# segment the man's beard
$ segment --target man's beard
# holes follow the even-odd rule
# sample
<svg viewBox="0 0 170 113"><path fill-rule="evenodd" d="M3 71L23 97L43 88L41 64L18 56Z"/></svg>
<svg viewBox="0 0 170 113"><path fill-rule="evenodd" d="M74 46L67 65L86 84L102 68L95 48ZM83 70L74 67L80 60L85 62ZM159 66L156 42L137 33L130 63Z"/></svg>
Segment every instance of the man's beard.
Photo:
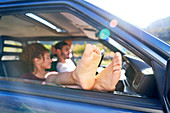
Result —
<svg viewBox="0 0 170 113"><path fill-rule="evenodd" d="M66 55L63 53L60 54L65 58L63 59L70 59L69 55Z"/></svg>

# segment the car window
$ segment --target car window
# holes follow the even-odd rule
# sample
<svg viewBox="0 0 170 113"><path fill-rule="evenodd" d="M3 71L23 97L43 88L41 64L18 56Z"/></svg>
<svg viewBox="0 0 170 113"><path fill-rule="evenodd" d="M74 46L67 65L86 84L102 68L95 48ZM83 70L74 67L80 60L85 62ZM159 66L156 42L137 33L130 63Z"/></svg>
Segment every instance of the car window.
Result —
<svg viewBox="0 0 170 113"><path fill-rule="evenodd" d="M22 43L17 41L9 40L4 40L4 46L3 47L1 60L3 61L4 60L19 60L19 58L18 53L19 55L22 51ZM16 52L16 56L15 54Z"/></svg>
<svg viewBox="0 0 170 113"><path fill-rule="evenodd" d="M127 96L129 95L142 98L147 97L157 97L157 93L153 94L156 87L155 82L154 75L152 67L132 53L130 49L127 48L128 45L119 44L120 40L118 39L116 40L112 37L107 36L107 38L100 37L96 34L103 29L107 29L100 23L91 19L86 22L86 18L81 15L72 14L67 12L53 12L42 13L31 13L31 15L38 16L45 19L48 18L47 20L51 22L50 26L49 26L31 17L30 14L12 15L2 16L0 23L0 27L4 27L11 30L6 30L0 34L2 35L9 35L9 37L1 37L6 38L16 39L21 41L21 43L17 42L9 41L4 41L3 51L10 53L1 57L2 59L7 61L3 62L2 69L7 77L19 77L26 72L33 72L25 68L28 67L15 60L21 60L21 55L23 46L27 44L36 43L40 43L44 45L51 53L51 46L57 43L62 40L69 39L69 38L73 39L73 54L76 65L80 60L85 48L86 44L91 44L95 45L100 48L101 51L104 56L101 63L101 67L97 73L102 71L105 68L111 63L113 58L114 58L115 52L119 51L122 55L122 69L121 78L116 87L116 91L111 93L118 94L123 94ZM17 82L25 82L23 79L23 81L19 79ZM5 64L6 66L7 69L3 69ZM147 89L145 84L149 84ZM11 59L15 61L10 62ZM10 69L9 68L13 67L15 68ZM17 69L19 66L19 72ZM154 90L148 90L152 88ZM109 32L114 33L110 30ZM30 83L35 83L31 81ZM12 44L9 46L7 45Z"/></svg>

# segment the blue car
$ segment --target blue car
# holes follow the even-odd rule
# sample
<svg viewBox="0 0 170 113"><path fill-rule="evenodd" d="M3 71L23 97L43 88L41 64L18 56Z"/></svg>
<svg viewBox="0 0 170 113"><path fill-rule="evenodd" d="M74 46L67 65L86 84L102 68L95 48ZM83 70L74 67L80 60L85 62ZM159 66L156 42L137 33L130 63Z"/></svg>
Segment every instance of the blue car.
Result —
<svg viewBox="0 0 170 113"><path fill-rule="evenodd" d="M136 27L104 10L83 0L28 0L24 1L20 0L1 0L0 3L0 111L3 113L54 113L58 112L61 113L90 113L131 112L152 112L157 113L166 112L170 112L170 45L166 42L137 27ZM121 78L116 86L116 90L106 92L92 91L68 87L60 84L50 83L43 85L38 81L23 79L19 77L28 71L27 66L22 64L21 55L23 47L27 44L36 42L45 45L48 49L58 41L66 40L70 38L73 42L73 48L79 48L87 43L95 44L100 46L102 50L102 56L101 63L98 68L98 71L105 68L108 64L106 62L113 58L115 52L120 52L122 56L122 69ZM77 63L82 56L75 56L75 63ZM73 53L76 54L76 50L73 49Z"/></svg>

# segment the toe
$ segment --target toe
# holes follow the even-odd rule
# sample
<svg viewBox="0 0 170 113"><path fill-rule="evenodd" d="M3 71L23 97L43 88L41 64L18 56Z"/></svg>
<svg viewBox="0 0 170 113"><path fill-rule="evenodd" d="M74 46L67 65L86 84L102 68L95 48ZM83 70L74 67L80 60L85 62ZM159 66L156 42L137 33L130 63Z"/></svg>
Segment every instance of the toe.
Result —
<svg viewBox="0 0 170 113"><path fill-rule="evenodd" d="M96 45L92 45L93 51L96 51L97 48Z"/></svg>
<svg viewBox="0 0 170 113"><path fill-rule="evenodd" d="M101 53L100 49L99 49L97 46L96 53L100 55Z"/></svg>
<svg viewBox="0 0 170 113"><path fill-rule="evenodd" d="M115 57L119 57L120 59L121 55L119 52L116 52L115 55Z"/></svg>
<svg viewBox="0 0 170 113"><path fill-rule="evenodd" d="M84 54L88 56L93 52L92 45L91 44L87 44L85 48Z"/></svg>

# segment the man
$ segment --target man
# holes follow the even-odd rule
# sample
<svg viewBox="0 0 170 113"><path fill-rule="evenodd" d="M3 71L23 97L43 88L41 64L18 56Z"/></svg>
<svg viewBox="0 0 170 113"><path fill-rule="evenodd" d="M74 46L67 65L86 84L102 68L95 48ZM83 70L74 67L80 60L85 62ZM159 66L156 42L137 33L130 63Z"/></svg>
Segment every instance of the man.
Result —
<svg viewBox="0 0 170 113"><path fill-rule="evenodd" d="M77 64L74 62L73 47L73 43L72 39L68 39L63 41L66 42L71 48L71 52L69 56L71 60L72 60L75 65Z"/></svg>
<svg viewBox="0 0 170 113"><path fill-rule="evenodd" d="M70 45L67 43L63 41L62 41L58 43L54 46L55 48L55 54L57 55L58 61L57 65L56 66L58 72L60 73L65 72L69 72L74 71L76 67L72 60L70 59L71 49Z"/></svg>

